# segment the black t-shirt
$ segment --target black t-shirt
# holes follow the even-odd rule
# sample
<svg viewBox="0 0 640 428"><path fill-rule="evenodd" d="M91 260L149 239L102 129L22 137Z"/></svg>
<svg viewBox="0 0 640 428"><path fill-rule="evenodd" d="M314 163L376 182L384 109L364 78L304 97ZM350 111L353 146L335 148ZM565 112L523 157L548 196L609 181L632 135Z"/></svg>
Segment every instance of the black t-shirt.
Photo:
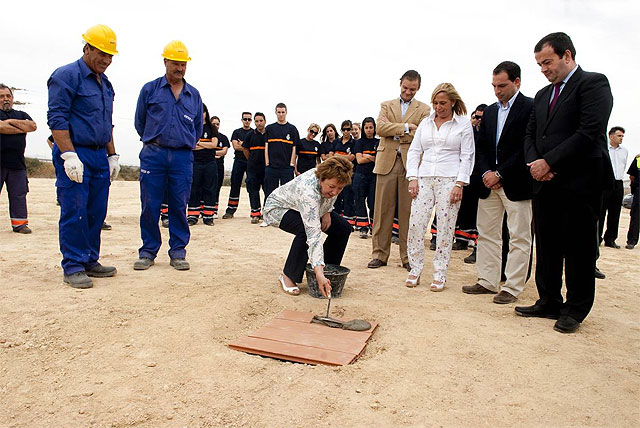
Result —
<svg viewBox="0 0 640 428"><path fill-rule="evenodd" d="M320 144L320 149L319 153L322 155L328 155L332 150L333 152L333 145L335 141L334 139L334 142L331 142L327 140L327 141L324 142Z"/></svg>
<svg viewBox="0 0 640 428"><path fill-rule="evenodd" d="M20 134L2 134L1 138L0 153L0 163L3 168L23 170L26 169L24 154L26 146L26 133L22 133ZM23 120L33 120L27 113L13 109L9 111L0 110L0 120L14 119Z"/></svg>
<svg viewBox="0 0 640 428"><path fill-rule="evenodd" d="M334 154L339 155L343 155L345 156L350 154L354 154L354 139L350 136L349 140L345 144L341 138L334 140L333 146L333 150ZM356 162L354 157L353 163L355 167Z"/></svg>
<svg viewBox="0 0 640 428"><path fill-rule="evenodd" d="M247 171L264 172L265 164L265 159L264 152L266 140L266 134L261 134L256 130L252 130L245 138L242 146L250 151L247 166Z"/></svg>
<svg viewBox="0 0 640 428"><path fill-rule="evenodd" d="M235 130L234 130L231 137L231 141L236 140L243 142L248 134L254 130L251 128L247 130L243 128L239 128ZM242 150L238 151L239 150L235 150L234 160L235 159L246 160L246 159Z"/></svg>
<svg viewBox="0 0 640 428"><path fill-rule="evenodd" d="M300 139L298 131L296 127L290 123L280 124L276 122L267 126L265 131L268 147L269 162L270 166L279 168L290 167L293 148L295 143Z"/></svg>
<svg viewBox="0 0 640 428"><path fill-rule="evenodd" d="M354 145L354 154L360 153L365 154L373 155L375 158L380 139L374 138L370 139L362 136L362 138L356 141ZM356 159L355 172L365 175L373 175L373 170L376 162L371 162L360 164L358 164Z"/></svg>
<svg viewBox="0 0 640 428"><path fill-rule="evenodd" d="M314 139L310 141L305 138L301 138L296 145L297 161L297 172L302 173L308 171L308 170L316 167L319 156L320 143Z"/></svg>
<svg viewBox="0 0 640 428"><path fill-rule="evenodd" d="M230 147L230 143L228 138L223 134L222 133L218 133L218 150L219 150L225 147ZM224 160L225 156L221 156L221 157L216 159L217 162L223 165L224 165Z"/></svg>
<svg viewBox="0 0 640 428"><path fill-rule="evenodd" d="M628 175L635 177L634 181L631 185L631 189L633 193L640 183L640 169L638 166L638 162L640 162L638 158L634 158L627 172Z"/></svg>
<svg viewBox="0 0 640 428"><path fill-rule="evenodd" d="M215 158L216 149L203 149L199 150L193 150L194 158L194 162L204 163L209 162L216 159ZM213 133L212 128L209 124L205 123L203 126L203 132L202 136L199 141L204 142L211 142Z"/></svg>

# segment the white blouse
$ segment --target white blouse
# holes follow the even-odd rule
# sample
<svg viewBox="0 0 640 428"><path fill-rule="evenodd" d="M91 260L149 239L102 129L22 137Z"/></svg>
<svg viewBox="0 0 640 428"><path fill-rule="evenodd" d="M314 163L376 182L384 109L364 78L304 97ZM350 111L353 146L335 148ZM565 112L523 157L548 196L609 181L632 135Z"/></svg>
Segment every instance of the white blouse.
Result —
<svg viewBox="0 0 640 428"><path fill-rule="evenodd" d="M467 118L453 113L453 119L442 124L438 130L434 121L435 117L435 112L428 117L422 120L416 131L408 152L406 177L456 177L456 180L468 184L475 160L475 149L472 126Z"/></svg>
<svg viewBox="0 0 640 428"><path fill-rule="evenodd" d="M274 190L265 201L263 212L264 220L271 226L279 227L282 218L287 211L291 209L299 212L306 231L309 259L312 266L324 265L324 257L320 219L326 213L331 211L338 196L328 199L324 198L321 193L320 182L315 173L317 169L313 168Z"/></svg>

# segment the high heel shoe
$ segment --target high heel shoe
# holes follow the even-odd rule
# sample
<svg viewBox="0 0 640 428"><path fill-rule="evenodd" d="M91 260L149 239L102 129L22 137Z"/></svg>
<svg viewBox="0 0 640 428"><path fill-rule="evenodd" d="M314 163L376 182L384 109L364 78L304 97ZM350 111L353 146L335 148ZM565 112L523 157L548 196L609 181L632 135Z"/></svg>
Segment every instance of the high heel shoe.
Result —
<svg viewBox="0 0 640 428"><path fill-rule="evenodd" d="M286 283L284 279L284 274L280 274L279 279L279 281L281 285L284 292L290 295L294 295L296 296L300 294L300 289L296 286L290 287L286 285Z"/></svg>
<svg viewBox="0 0 640 428"><path fill-rule="evenodd" d="M420 276L419 276L414 279L407 278L405 283L406 287L411 288L415 288L420 282Z"/></svg>
<svg viewBox="0 0 640 428"><path fill-rule="evenodd" d="M440 292L444 290L445 286L444 282L439 284L432 282L430 286L430 291L436 292Z"/></svg>

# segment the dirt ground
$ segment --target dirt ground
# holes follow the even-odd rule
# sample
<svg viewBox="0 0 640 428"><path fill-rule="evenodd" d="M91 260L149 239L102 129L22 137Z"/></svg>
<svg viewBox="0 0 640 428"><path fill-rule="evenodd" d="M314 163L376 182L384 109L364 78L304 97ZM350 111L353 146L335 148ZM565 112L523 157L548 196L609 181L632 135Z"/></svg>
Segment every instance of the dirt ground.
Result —
<svg viewBox="0 0 640 428"><path fill-rule="evenodd" d="M292 237L283 231L250 225L248 198L243 189L238 216L230 220L217 219L214 227L194 225L187 257L193 269L180 273L169 266L166 251L167 230L163 228L163 247L154 267L145 272L131 269L139 246L139 183L117 181L112 187L108 219L114 230L103 232L101 262L119 268L115 278L94 279L94 289L79 291L62 284L53 179L31 179L28 200L33 235L17 235L10 231L6 193L0 197L0 332L0 428L13 427L623 427L640 426L640 287L640 246L633 250L604 248L598 266L608 277L597 281L596 306L575 335L563 335L552 330L553 320L519 318L513 311L514 304L501 306L491 303L491 296L468 296L459 289L475 282L475 267L461 261L470 251L454 251L446 291L433 294L424 284L412 290L402 285L407 273L399 266L398 248L394 246L388 268L366 269L372 243L353 234L343 264L352 269L341 298L332 302L332 315L373 320L380 325L357 362L340 368L289 363L230 350L226 343L257 329L284 309L323 313L326 303L305 294L294 298L283 293L276 282ZM531 304L538 296L531 280L518 303ZM630 211L623 209L619 241L624 244ZM226 203L229 187L224 187L220 199Z"/></svg>

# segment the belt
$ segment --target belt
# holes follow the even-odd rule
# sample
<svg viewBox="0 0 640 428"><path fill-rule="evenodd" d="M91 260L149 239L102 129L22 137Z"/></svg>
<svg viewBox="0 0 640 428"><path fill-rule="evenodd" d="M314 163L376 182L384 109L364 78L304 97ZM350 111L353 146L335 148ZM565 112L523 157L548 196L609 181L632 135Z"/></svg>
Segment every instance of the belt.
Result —
<svg viewBox="0 0 640 428"><path fill-rule="evenodd" d="M157 140L155 139L150 141L142 143L145 145L150 145L160 147L167 149L176 150L194 150L190 147L170 147L159 144Z"/></svg>
<svg viewBox="0 0 640 428"><path fill-rule="evenodd" d="M96 151L101 149L105 148L105 146L95 145L76 145L76 147L80 147Z"/></svg>

